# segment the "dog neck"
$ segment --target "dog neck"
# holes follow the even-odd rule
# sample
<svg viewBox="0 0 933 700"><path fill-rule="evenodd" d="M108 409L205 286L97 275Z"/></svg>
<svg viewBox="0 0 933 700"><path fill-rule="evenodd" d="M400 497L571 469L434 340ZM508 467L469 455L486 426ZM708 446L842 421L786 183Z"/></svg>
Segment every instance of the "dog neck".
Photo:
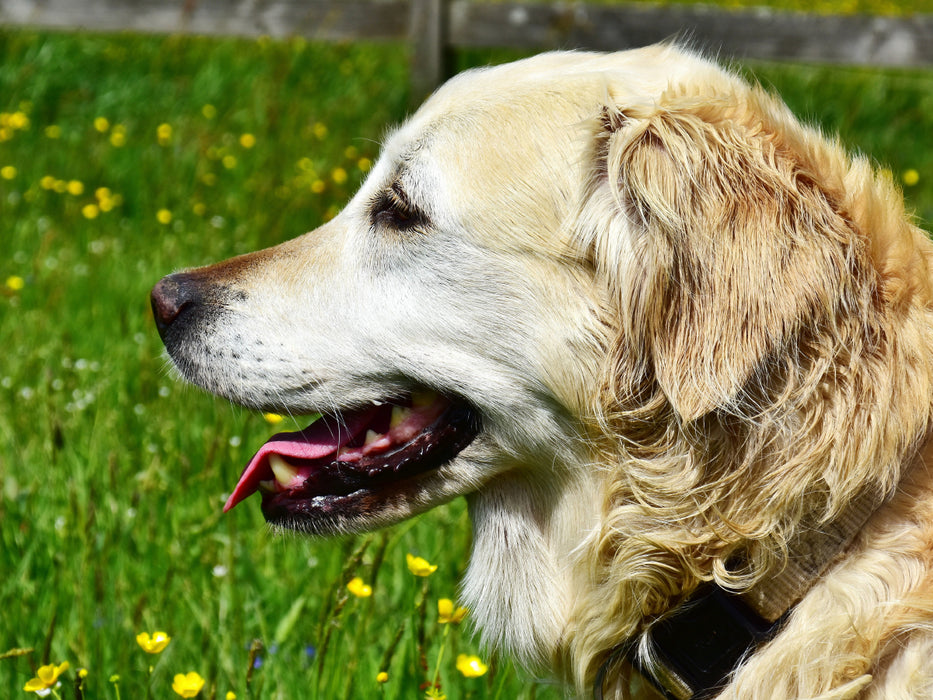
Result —
<svg viewBox="0 0 933 700"><path fill-rule="evenodd" d="M790 546L790 554L783 568L742 593L731 593L714 584L702 585L686 603L651 626L640 641L640 647L633 643L620 648L603 665L597 677L595 697L601 698L605 675L617 657L624 656L669 700L701 700L713 697L724 685L729 675L749 651L776 633L785 617L831 565L842 557L861 529L882 503L877 496L866 494L851 503L838 519L826 524L803 530Z"/></svg>
<svg viewBox="0 0 933 700"><path fill-rule="evenodd" d="M584 585L578 578L585 574L585 567L573 565L580 553L574 550L586 533L596 528L596 514L580 509L581 504L589 504L597 487L583 469L573 476L556 470L545 478L517 470L499 478L482 491L469 497L468 502L474 529L473 551L463 584L463 596L485 645L504 651L526 668L533 670L549 668L571 609L575 591Z"/></svg>
<svg viewBox="0 0 933 700"><path fill-rule="evenodd" d="M742 593L731 593L713 584L701 586L687 602L653 625L641 639L617 648L600 668L596 679L594 697L600 699L615 664L626 659L668 700L708 700L724 688L730 675L753 649L776 634L794 608L833 565L842 561L851 550L858 535L888 501L873 493L866 493L854 500L834 521L806 529L790 544L787 562L781 569ZM909 482L913 469L933 462L933 441L928 433L910 469L903 474Z"/></svg>

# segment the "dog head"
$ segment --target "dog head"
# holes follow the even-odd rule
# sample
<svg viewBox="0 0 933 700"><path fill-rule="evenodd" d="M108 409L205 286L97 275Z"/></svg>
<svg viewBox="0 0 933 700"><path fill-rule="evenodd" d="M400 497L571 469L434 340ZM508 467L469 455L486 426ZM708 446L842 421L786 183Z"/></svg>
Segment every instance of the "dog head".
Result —
<svg viewBox="0 0 933 700"><path fill-rule="evenodd" d="M898 204L894 188L793 119L783 105L702 58L670 46L614 54L552 54L456 77L390 137L365 184L336 218L313 232L270 249L163 279L152 292L153 310L170 357L185 378L238 404L280 412L324 414L305 431L274 437L250 462L227 507L259 490L267 520L318 535L388 525L462 495L468 497L475 530L465 592L483 636L528 662L568 663L577 679L592 678L594 662L703 578L726 577L726 561L741 550L763 570L807 512L831 512L861 488L887 489L896 480L897 460L926 420L925 409L901 417L899 438L877 416L929 390L889 372L893 335L928 298L928 252ZM833 442L838 430L872 431L867 448ZM862 399L872 405L871 416L853 407ZM905 349L898 359L917 365Z"/></svg>
<svg viewBox="0 0 933 700"><path fill-rule="evenodd" d="M673 76L705 63L672 50L652 49L611 58L584 54L547 55L501 68L470 72L451 81L386 141L382 155L356 196L335 219L310 233L276 247L205 268L168 276L152 292L153 311L171 359L184 377L210 391L247 406L295 414L321 412L325 417L309 432L275 441L250 469L233 500L275 479L269 456L300 464L298 476L285 476L264 498L266 513L279 524L320 533L378 527L479 488L501 474L534 463L551 471L577 453L608 342L607 290L594 283L592 264L581 253L574 217L592 168L584 150L589 120L610 97L606 69L631 78L630 95L652 101ZM424 439L425 459L391 458L409 439L392 431L401 422ZM358 445L370 430L392 444ZM308 465L325 457L342 466L337 470ZM430 436L451 423L450 436Z"/></svg>

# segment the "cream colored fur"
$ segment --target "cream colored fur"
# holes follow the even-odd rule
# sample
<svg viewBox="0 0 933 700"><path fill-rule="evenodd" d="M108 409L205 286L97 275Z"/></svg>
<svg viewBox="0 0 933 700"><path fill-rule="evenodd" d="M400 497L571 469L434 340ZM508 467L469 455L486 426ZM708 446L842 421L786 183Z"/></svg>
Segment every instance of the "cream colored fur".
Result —
<svg viewBox="0 0 933 700"><path fill-rule="evenodd" d="M699 56L675 47L660 46L612 55L557 53L456 77L386 141L382 156L361 190L333 222L292 242L198 272L217 292L217 315L172 352L179 369L192 381L243 404L286 410L337 410L419 385L463 396L482 414L484 431L460 456L424 481L418 496L342 523L340 530L379 528L464 494L474 523L474 546L463 590L482 638L535 671L563 678L572 693L591 696L594 676L615 647L637 636L705 580L741 591L780 569L800 529L832 521L858 496L886 499L852 545L802 599L777 637L744 661L722 698L933 698L933 477L928 466L933 370L932 245L907 217L897 188L866 161L797 121L780 101ZM420 226L400 231L375 220L374 201L395 185L427 216ZM649 692L625 667L613 667L606 693ZM737 554L748 563L739 571L728 569Z"/></svg>

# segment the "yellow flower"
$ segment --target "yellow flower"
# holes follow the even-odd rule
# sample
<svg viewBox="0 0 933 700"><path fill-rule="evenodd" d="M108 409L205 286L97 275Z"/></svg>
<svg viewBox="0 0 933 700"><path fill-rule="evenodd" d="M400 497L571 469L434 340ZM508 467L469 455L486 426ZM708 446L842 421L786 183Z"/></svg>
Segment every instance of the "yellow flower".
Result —
<svg viewBox="0 0 933 700"><path fill-rule="evenodd" d="M250 133L245 133L240 136L239 140L240 144L243 148L250 149L254 147L256 143L256 139L254 135Z"/></svg>
<svg viewBox="0 0 933 700"><path fill-rule="evenodd" d="M151 654L157 654L163 651L167 646L171 639L165 632L157 631L151 635L146 632L139 633L136 637L136 641L145 652Z"/></svg>
<svg viewBox="0 0 933 700"><path fill-rule="evenodd" d="M909 186L913 186L918 183L920 178L919 173L916 169L911 168L905 171L902 176L902 179L905 185Z"/></svg>
<svg viewBox="0 0 933 700"><path fill-rule="evenodd" d="M95 197L98 202L99 206L101 212L108 212L122 203L122 197L119 195L114 195L108 187L100 187L95 190Z"/></svg>
<svg viewBox="0 0 933 700"><path fill-rule="evenodd" d="M318 179L311 183L311 190L316 194L320 194L324 192L326 188L326 183L322 180Z"/></svg>
<svg viewBox="0 0 933 700"><path fill-rule="evenodd" d="M110 136L110 141L111 145L118 148L124 146L126 142L126 132L125 127L119 124L114 125L114 126Z"/></svg>
<svg viewBox="0 0 933 700"><path fill-rule="evenodd" d="M464 676L468 678L475 678L484 675L488 670L488 666L482 662L478 656L461 654L457 656L456 664L456 668Z"/></svg>
<svg viewBox="0 0 933 700"><path fill-rule="evenodd" d="M203 116L208 119L212 119L216 117L217 113L216 107L210 104L205 104L201 110Z"/></svg>
<svg viewBox="0 0 933 700"><path fill-rule="evenodd" d="M39 182L40 186L41 187L46 190L54 190L56 182L56 178L50 175L46 175L41 178Z"/></svg>
<svg viewBox="0 0 933 700"><path fill-rule="evenodd" d="M82 679L86 679L89 675L89 671L85 668L81 668L78 672L78 676Z"/></svg>
<svg viewBox="0 0 933 700"><path fill-rule="evenodd" d="M366 157L362 157L357 163L357 166L361 172L367 172L371 169L372 165L372 160Z"/></svg>
<svg viewBox="0 0 933 700"><path fill-rule="evenodd" d="M376 681L379 683L386 683L389 677L386 671L380 671L376 676Z"/></svg>
<svg viewBox="0 0 933 700"><path fill-rule="evenodd" d="M110 127L110 123L108 119L102 116L100 117L96 117L93 122L94 127L98 132L103 133L107 132Z"/></svg>
<svg viewBox="0 0 933 700"><path fill-rule="evenodd" d="M173 130L170 124L166 123L163 123L158 126L156 131L157 135L157 139L160 145L166 145L171 141Z"/></svg>
<svg viewBox="0 0 933 700"><path fill-rule="evenodd" d="M225 695L225 700L236 700L236 694L232 691L228 691Z"/></svg>
<svg viewBox="0 0 933 700"><path fill-rule="evenodd" d="M427 562L424 558L415 556L409 553L406 556L407 565L412 574L416 576L425 577L430 576L438 567Z"/></svg>
<svg viewBox="0 0 933 700"><path fill-rule="evenodd" d="M47 138L53 139L57 139L61 137L61 128L56 125L50 125L45 128L44 132Z"/></svg>
<svg viewBox="0 0 933 700"><path fill-rule="evenodd" d="M452 623L457 624L461 622L468 613L468 609L464 607L454 607L452 600L444 598L438 600L438 621L443 624Z"/></svg>
<svg viewBox="0 0 933 700"><path fill-rule="evenodd" d="M84 187L83 183L77 180L72 180L67 183L66 187L68 193L74 196L81 196L84 192Z"/></svg>
<svg viewBox="0 0 933 700"><path fill-rule="evenodd" d="M0 177L6 180L11 180L15 178L18 172L15 166L9 165L0 168Z"/></svg>
<svg viewBox="0 0 933 700"><path fill-rule="evenodd" d="M327 136L328 132L327 126L320 122L318 122L313 125L313 133L319 140L323 140Z"/></svg>
<svg viewBox="0 0 933 700"><path fill-rule="evenodd" d="M195 215L199 216L203 216L206 212L207 208L205 204L201 202L197 202L192 205L192 210Z"/></svg>
<svg viewBox="0 0 933 700"><path fill-rule="evenodd" d="M372 588L363 582L362 578L358 577L355 577L347 583L347 588L351 593L357 597L364 598L372 595Z"/></svg>
<svg viewBox="0 0 933 700"><path fill-rule="evenodd" d="M425 695L426 700L446 700L446 696L438 686L432 686L426 690Z"/></svg>
<svg viewBox="0 0 933 700"><path fill-rule="evenodd" d="M21 276L15 275L10 275L6 280L6 286L9 290L14 291L18 291L23 289L25 285L25 280Z"/></svg>
<svg viewBox="0 0 933 700"><path fill-rule="evenodd" d="M27 115L23 111L18 111L9 115L7 125L14 130L24 130L29 129L30 121Z"/></svg>
<svg viewBox="0 0 933 700"><path fill-rule="evenodd" d="M164 225L171 223L173 217L171 211L163 208L157 212L156 217L159 222Z"/></svg>
<svg viewBox="0 0 933 700"><path fill-rule="evenodd" d="M352 145L345 148L344 155L346 159L351 160L357 158L358 154L358 149Z"/></svg>
<svg viewBox="0 0 933 700"><path fill-rule="evenodd" d="M99 216L101 209L98 205L92 204L88 204L81 208L82 215L87 219L91 220L95 219Z"/></svg>
<svg viewBox="0 0 933 700"><path fill-rule="evenodd" d="M99 205L102 212L106 212L111 210L122 203L122 197L119 195L114 195L114 196L101 200Z"/></svg>
<svg viewBox="0 0 933 700"><path fill-rule="evenodd" d="M341 167L337 167L332 171L331 176L333 181L337 184L344 184L347 180L347 173L345 169Z"/></svg>
<svg viewBox="0 0 933 700"><path fill-rule="evenodd" d="M270 424L273 425L280 423L284 420L284 416L274 413L268 412L263 414L264 419Z"/></svg>
<svg viewBox="0 0 933 700"><path fill-rule="evenodd" d="M229 154L222 157L221 163L227 170L235 168L237 164L237 160L235 156Z"/></svg>
<svg viewBox="0 0 933 700"><path fill-rule="evenodd" d="M184 698L192 698L198 695L205 683L204 679L196 672L192 671L187 674L176 674L173 681L172 688L174 692Z"/></svg>
<svg viewBox="0 0 933 700"><path fill-rule="evenodd" d="M56 685L61 674L68 669L69 664L67 661L57 666L53 664L45 665L41 666L37 671L36 677L29 680L26 684L23 689L28 692L34 692L41 695L48 694L42 691L47 691L51 688Z"/></svg>

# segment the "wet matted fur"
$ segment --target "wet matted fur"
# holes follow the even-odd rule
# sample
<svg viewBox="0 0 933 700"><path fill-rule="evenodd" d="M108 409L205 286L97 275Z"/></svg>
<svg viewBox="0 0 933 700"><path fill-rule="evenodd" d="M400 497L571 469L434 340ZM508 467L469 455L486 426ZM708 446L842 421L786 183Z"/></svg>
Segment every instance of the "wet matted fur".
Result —
<svg viewBox="0 0 933 700"><path fill-rule="evenodd" d="M794 118L780 101L703 58L677 47L659 46L611 55L556 53L455 77L389 138L371 175L341 214L319 229L275 248L169 278L154 290L153 304L170 356L185 378L241 404L279 411L320 411L349 424L365 405L418 393L445 397L471 417L474 432L428 469L396 483L362 484L350 495L306 494L273 517L279 525L319 533L372 530L462 495L468 497L475 543L462 591L483 639L585 696L609 655L708 580L741 592L781 570L800 532L832 523L860 498L882 503L853 541L805 595L773 639L743 660L722 698L933 698L933 478L927 465L933 371L932 246L907 215L891 178ZM605 690L622 698L631 684L627 669L614 666Z"/></svg>

